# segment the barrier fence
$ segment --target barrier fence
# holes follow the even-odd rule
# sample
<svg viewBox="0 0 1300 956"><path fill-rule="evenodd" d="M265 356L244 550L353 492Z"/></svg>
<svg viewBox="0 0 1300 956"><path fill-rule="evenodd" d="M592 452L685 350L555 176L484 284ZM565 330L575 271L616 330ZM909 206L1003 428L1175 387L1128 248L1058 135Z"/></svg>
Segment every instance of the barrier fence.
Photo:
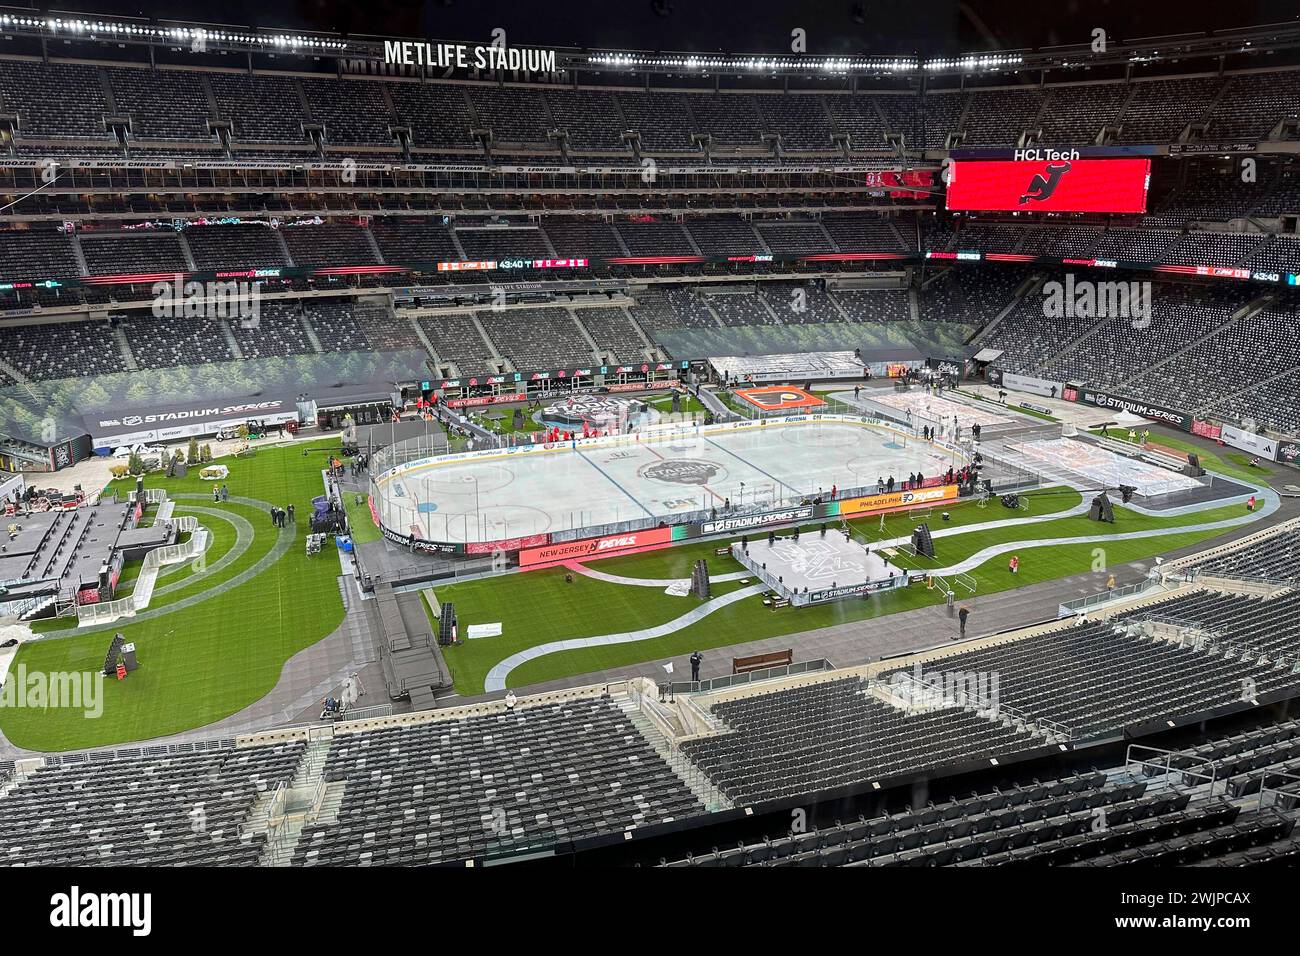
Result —
<svg viewBox="0 0 1300 956"><path fill-rule="evenodd" d="M1062 618L1085 612L1095 607L1130 597L1161 586L1160 579L1147 579L1140 582L1111 589L1060 604L1058 608L1058 617Z"/></svg>
<svg viewBox="0 0 1300 956"><path fill-rule="evenodd" d="M670 682L662 687L673 695L715 691L762 681L809 673L836 670L828 659L815 659L810 661L800 662L731 675L695 682Z"/></svg>
<svg viewBox="0 0 1300 956"><path fill-rule="evenodd" d="M191 538L184 543L155 548L146 554L140 573L130 595L124 598L108 602L80 605L77 609L79 627L108 623L121 617L129 617L149 606L159 570L164 566L183 562L195 558L207 549L208 531L192 516L184 516L176 521L179 530L191 532Z"/></svg>
<svg viewBox="0 0 1300 956"><path fill-rule="evenodd" d="M507 550L592 537L626 534L662 526L699 524L829 500L830 487L807 482L807 487L775 480L713 484L696 494L685 485L670 514L650 514L631 495L626 503L613 500L599 509L579 509L558 513L528 513L528 503L513 503L509 509L520 514L494 515L491 495L515 479L513 472L454 475L447 478L420 477L422 493L443 482L444 497L474 500L473 509L445 510L437 500L424 500L409 487L403 473L424 465L481 461L490 468L512 458L523 463L534 456L566 450L610 450L666 444L678 452L709 436L726 434L737 428L757 430L762 426L746 421L705 426L655 425L637 433L502 449L497 447L446 455L433 436L418 436L375 451L369 469L369 491L381 528L390 539L448 553L483 552L497 546ZM997 492L1024 490L1041 485L1040 475L1008 463L994 462L988 470ZM860 424L891 433L904 442L916 439L877 419L863 415L817 414L790 417L828 423L843 422ZM938 440L927 445L952 456L954 470L960 468L972 451L964 445ZM880 491L874 483L836 489L838 500L869 496ZM947 476L932 475L922 483L925 488L941 485ZM773 423L780 428L790 420Z"/></svg>

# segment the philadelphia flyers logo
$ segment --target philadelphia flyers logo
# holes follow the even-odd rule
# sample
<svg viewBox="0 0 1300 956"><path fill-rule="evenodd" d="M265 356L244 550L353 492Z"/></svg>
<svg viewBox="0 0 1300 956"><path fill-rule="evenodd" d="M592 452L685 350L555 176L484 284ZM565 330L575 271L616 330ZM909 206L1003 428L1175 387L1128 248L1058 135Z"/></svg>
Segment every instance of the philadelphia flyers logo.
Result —
<svg viewBox="0 0 1300 956"><path fill-rule="evenodd" d="M775 409L800 404L808 397L804 392L785 391L767 392L749 393L748 396L751 401L761 406Z"/></svg>

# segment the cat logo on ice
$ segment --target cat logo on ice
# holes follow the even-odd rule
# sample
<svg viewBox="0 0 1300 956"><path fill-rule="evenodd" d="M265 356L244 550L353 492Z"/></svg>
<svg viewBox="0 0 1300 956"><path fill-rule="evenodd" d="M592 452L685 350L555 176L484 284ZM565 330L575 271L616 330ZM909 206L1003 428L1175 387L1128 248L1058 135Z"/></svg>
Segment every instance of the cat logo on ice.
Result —
<svg viewBox="0 0 1300 956"><path fill-rule="evenodd" d="M676 484L705 485L717 475L720 469L716 464L707 461L690 459L660 461L644 467L639 472L642 477Z"/></svg>
<svg viewBox="0 0 1300 956"><path fill-rule="evenodd" d="M118 927L130 928L134 936L141 937L151 935L152 893L82 893L75 884L68 893L56 893L51 898L50 926L58 928Z"/></svg>

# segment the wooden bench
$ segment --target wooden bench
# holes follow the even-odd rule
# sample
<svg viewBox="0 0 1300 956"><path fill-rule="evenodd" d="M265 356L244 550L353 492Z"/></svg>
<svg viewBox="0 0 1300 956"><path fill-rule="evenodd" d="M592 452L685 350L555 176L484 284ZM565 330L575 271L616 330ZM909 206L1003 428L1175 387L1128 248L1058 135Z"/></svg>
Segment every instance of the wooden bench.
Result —
<svg viewBox="0 0 1300 956"><path fill-rule="evenodd" d="M786 650L745 657L733 658L733 667L732 674L736 675L778 666L787 666L793 663L793 652L791 648Z"/></svg>

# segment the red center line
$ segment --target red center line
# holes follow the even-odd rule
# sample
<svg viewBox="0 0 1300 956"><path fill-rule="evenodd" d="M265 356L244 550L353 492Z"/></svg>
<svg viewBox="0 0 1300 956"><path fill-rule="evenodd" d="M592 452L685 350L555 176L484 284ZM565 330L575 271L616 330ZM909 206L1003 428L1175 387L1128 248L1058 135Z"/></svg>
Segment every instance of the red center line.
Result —
<svg viewBox="0 0 1300 956"><path fill-rule="evenodd" d="M718 494L706 484L702 486L716 501L726 501L725 496ZM665 457L648 444L641 446L647 451L662 461L668 461Z"/></svg>

